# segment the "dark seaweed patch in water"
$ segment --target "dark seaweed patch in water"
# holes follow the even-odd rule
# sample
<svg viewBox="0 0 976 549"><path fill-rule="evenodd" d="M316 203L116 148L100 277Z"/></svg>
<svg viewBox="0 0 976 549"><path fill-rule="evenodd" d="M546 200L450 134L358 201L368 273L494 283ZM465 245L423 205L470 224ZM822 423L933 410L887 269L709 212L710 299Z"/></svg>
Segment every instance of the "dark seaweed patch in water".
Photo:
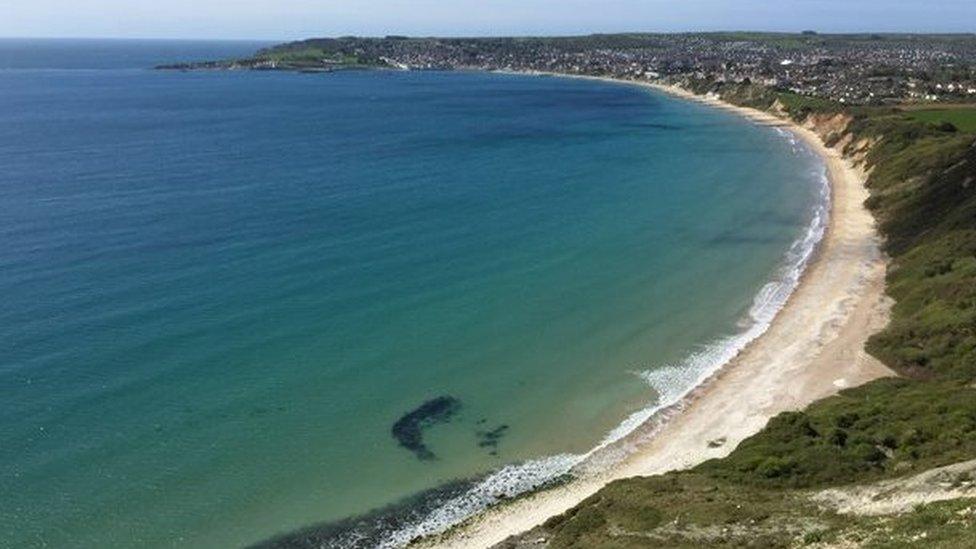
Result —
<svg viewBox="0 0 976 549"><path fill-rule="evenodd" d="M440 396L424 403L419 407L401 417L392 427L391 433L401 446L411 451L421 460L432 460L437 458L423 442L423 430L435 424L449 421L461 408L461 401L451 396Z"/></svg>
<svg viewBox="0 0 976 549"><path fill-rule="evenodd" d="M630 127L645 128L653 129L670 130L679 130L683 129L682 126L675 125L671 124L662 123L644 122L632 122L625 125Z"/></svg>
<svg viewBox="0 0 976 549"><path fill-rule="evenodd" d="M316 525L253 545L253 549L340 549L374 548L388 538L391 534L422 520L435 510L469 490L480 478L454 481L420 493L383 508L360 515L337 521Z"/></svg>
<svg viewBox="0 0 976 549"><path fill-rule="evenodd" d="M509 429L508 425L503 424L496 428L491 430L480 430L476 431L476 435L478 438L478 446L487 450L488 450L489 454L494 456L498 455L498 447L500 440Z"/></svg>

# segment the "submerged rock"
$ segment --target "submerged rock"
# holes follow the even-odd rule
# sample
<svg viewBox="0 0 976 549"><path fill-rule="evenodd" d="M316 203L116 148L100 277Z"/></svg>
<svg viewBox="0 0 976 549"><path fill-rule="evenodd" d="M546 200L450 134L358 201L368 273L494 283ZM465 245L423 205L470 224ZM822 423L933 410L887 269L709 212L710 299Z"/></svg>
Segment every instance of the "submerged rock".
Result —
<svg viewBox="0 0 976 549"><path fill-rule="evenodd" d="M461 401L451 396L441 396L427 401L417 408L402 416L392 427L391 433L401 446L411 451L421 460L432 460L437 458L423 442L423 430L432 425L449 421L461 408Z"/></svg>
<svg viewBox="0 0 976 549"><path fill-rule="evenodd" d="M487 450L490 455L497 455L497 450L500 440L510 427L504 424L492 430L480 430L476 432L478 439L478 446Z"/></svg>

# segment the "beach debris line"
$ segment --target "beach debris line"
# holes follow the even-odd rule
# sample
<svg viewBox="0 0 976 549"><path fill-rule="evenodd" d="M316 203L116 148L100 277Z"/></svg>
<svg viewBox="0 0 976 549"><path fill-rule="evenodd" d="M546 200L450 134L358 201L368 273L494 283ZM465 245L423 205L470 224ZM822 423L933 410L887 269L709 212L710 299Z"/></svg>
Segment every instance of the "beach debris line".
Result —
<svg viewBox="0 0 976 549"><path fill-rule="evenodd" d="M439 396L423 403L423 404L402 416L393 425L391 431L392 435L401 446L414 453L418 459L427 461L436 459L436 455L427 447L423 440L423 430L438 423L445 423L451 420L461 408L461 401L451 396Z"/></svg>

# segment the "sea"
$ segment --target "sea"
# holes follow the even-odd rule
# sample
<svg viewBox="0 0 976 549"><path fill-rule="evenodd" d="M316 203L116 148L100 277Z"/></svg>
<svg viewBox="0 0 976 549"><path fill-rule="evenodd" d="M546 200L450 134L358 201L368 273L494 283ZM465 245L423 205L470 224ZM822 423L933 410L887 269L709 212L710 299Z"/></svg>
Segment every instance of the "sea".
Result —
<svg viewBox="0 0 976 549"><path fill-rule="evenodd" d="M638 86L580 79L478 72L343 71L325 74L231 71L154 71L160 63L245 56L270 44L253 42L3 39L0 48L0 547L87 547L400 546L417 535L439 531L506 498L572 477L581 462L683 396L762 332L792 290L825 228L828 196L823 163L787 132Z"/></svg>

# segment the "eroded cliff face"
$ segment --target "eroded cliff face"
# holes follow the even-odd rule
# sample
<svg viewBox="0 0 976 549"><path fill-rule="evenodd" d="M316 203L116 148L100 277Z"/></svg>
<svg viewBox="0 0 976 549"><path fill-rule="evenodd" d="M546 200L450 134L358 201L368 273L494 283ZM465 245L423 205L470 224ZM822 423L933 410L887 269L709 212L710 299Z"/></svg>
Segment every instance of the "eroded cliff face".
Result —
<svg viewBox="0 0 976 549"><path fill-rule="evenodd" d="M867 157L871 149L880 141L880 137L872 137L858 136L851 128L854 119L851 115L844 113L809 113L801 120L795 121L803 127L812 131L820 137L827 146L833 149L850 161L857 168L863 170L865 175L869 175L870 171L867 161ZM770 110L779 116L790 118L790 115L778 100Z"/></svg>
<svg viewBox="0 0 976 549"><path fill-rule="evenodd" d="M829 145L833 145L844 136L853 119L850 115L843 113L826 114L812 113L807 115L805 119L800 122L802 126L816 133Z"/></svg>

